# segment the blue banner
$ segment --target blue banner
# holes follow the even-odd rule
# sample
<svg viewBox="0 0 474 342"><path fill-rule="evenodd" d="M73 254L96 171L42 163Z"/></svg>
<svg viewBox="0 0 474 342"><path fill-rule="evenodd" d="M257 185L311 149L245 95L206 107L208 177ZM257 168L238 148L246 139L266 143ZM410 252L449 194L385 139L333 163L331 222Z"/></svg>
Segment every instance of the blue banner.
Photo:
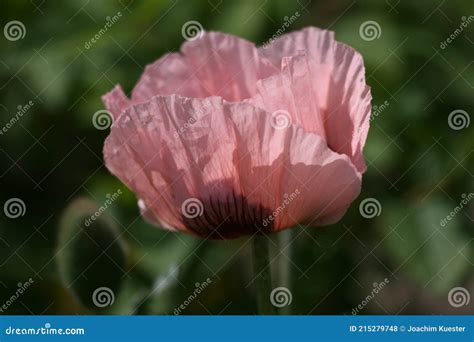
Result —
<svg viewBox="0 0 474 342"><path fill-rule="evenodd" d="M473 330L474 316L0 316L0 341L120 341L207 341L247 341L269 341L273 342L284 341L390 341L467 341L472 342L474 338Z"/></svg>

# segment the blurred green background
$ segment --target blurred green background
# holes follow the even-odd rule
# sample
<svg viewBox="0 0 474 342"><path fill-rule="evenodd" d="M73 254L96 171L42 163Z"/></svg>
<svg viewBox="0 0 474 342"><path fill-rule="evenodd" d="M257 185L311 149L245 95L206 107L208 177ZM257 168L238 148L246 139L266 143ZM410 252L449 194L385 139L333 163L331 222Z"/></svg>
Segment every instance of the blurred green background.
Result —
<svg viewBox="0 0 474 342"><path fill-rule="evenodd" d="M341 222L322 228L299 227L273 237L274 285L289 288L293 301L281 311L294 314L350 314L361 304L358 314L473 314L474 262L473 226L474 200L467 203L443 226L440 221L461 204L464 196L474 192L474 123L465 124L473 116L474 53L473 1L398 1L394 0L270 1L78 1L50 2L36 0L0 2L1 27L16 19L24 25L24 38L12 41L0 35L0 126L5 127L21 107L33 103L0 137L0 204L17 197L25 203L24 215L13 219L0 212L0 304L11 303L0 314L72 314L99 313L122 314L171 314L188 300L181 314L255 314L256 307L249 238L223 242L206 241L153 228L140 218L135 196L107 171L103 164L101 148L109 130L97 130L92 123L93 114L104 107L99 98L119 82L129 93L146 65L169 51L177 51L184 40L181 31L183 24L195 19L206 29L232 33L260 44L268 40L296 11L300 15L287 32L311 25L335 31L337 39L356 48L365 59L367 82L372 87L374 114L365 152L368 165L361 194ZM78 223L120 189L121 193L91 229L81 229ZM107 286L113 293L115 302L102 308L92 301L95 289ZM359 205L366 198L375 198L380 204L379 215L369 219L360 214ZM369 20L379 24L378 37L363 40L359 28ZM455 110L464 110L462 128L453 130L447 117ZM88 49L84 46L120 11L120 18ZM461 306L449 302L457 287L463 287ZM210 284L190 302L188 297L209 278ZM12 301L12 296L31 278L33 283ZM374 286L383 282L388 284L374 295ZM455 37L443 47L443 43L454 33Z"/></svg>

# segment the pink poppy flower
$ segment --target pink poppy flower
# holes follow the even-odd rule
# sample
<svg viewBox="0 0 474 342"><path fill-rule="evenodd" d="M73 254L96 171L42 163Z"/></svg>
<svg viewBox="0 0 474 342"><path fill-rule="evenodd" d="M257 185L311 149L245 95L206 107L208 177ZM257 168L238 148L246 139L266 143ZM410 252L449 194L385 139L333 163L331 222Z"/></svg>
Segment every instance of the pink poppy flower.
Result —
<svg viewBox="0 0 474 342"><path fill-rule="evenodd" d="M370 90L365 81L363 59L354 49L336 41L332 32L311 27L279 37L269 45L259 48L242 38L215 32L203 33L201 37L184 43L180 52L167 54L147 67L128 99L119 85L102 98L114 121L104 147L104 156L107 168L137 194L141 211L146 220L160 227L194 234L205 238L228 239L247 234L277 232L300 223L315 226L332 224L339 221L360 191L362 174L366 168L362 152L368 132L371 103Z"/></svg>

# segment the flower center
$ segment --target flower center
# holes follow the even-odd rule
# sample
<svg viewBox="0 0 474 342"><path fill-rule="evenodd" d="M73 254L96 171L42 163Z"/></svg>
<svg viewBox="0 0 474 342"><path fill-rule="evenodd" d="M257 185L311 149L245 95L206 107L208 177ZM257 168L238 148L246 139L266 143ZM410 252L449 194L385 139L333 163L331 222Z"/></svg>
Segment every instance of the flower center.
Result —
<svg viewBox="0 0 474 342"><path fill-rule="evenodd" d="M271 210L260 204L256 205L251 205L244 196L238 195L233 192L225 197L210 196L207 198L194 199L201 204L201 209L197 215L190 215L183 212L182 219L187 228L202 237L213 239L226 239L235 238L244 235L262 234L271 232L275 221L267 220L271 215Z"/></svg>

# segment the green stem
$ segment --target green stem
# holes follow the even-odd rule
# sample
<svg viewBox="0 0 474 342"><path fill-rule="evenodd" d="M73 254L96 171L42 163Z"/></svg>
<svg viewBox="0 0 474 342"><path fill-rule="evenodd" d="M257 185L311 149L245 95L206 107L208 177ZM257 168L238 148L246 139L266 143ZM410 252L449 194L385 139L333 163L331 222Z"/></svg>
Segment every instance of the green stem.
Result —
<svg viewBox="0 0 474 342"><path fill-rule="evenodd" d="M292 247L291 243L293 234L292 235L293 229L288 229L278 233L278 247L280 251L286 250L285 253L279 253L277 261L278 281L279 286L283 286L287 288L291 287L290 281L291 275L290 261L292 257ZM283 307L279 309L279 313L285 315L290 315L290 305Z"/></svg>
<svg viewBox="0 0 474 342"><path fill-rule="evenodd" d="M273 315L277 314L276 309L271 303L270 296L272 289L271 274L271 270L269 262L269 257L268 236L264 235L253 235L253 259L255 278L257 289L257 293L258 313L262 315Z"/></svg>

